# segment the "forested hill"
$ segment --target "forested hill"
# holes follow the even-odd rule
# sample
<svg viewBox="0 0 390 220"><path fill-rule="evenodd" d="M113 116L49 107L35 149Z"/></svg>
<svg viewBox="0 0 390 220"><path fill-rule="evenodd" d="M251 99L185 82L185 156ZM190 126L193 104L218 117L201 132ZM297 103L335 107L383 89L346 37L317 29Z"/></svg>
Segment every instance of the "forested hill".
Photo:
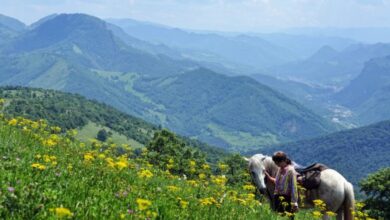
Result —
<svg viewBox="0 0 390 220"><path fill-rule="evenodd" d="M152 139L155 132L162 129L141 119L140 119L121 112L105 104L99 103L95 101L89 100L79 95L50 90L19 87L0 87L0 98L7 100L2 112L6 115L13 117L21 116L25 118L36 120L41 119L47 120L50 125L68 129L76 129L86 137L80 137L86 139L97 137L97 132L101 129L105 129L111 133L120 140L127 139L129 143L137 145L145 145ZM216 160L218 157L226 155L224 151L207 145L198 141L182 137L185 143L206 152L210 160Z"/></svg>
<svg viewBox="0 0 390 220"><path fill-rule="evenodd" d="M275 151L281 150L287 152L290 157L302 165L308 165L315 162L321 162L339 171L349 180L355 185L368 174L384 167L390 167L390 121L384 121L379 123L364 127L339 132L317 138L280 145L265 149L260 153L265 153L270 155ZM251 151L248 154L249 156L260 151Z"/></svg>

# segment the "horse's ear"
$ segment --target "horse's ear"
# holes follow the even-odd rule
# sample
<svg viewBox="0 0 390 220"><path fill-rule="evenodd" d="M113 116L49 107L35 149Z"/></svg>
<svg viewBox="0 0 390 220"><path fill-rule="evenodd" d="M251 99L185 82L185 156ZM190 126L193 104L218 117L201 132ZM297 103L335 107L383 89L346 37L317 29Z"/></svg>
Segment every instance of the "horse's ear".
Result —
<svg viewBox="0 0 390 220"><path fill-rule="evenodd" d="M248 158L244 157L243 158L244 160L248 162L250 161Z"/></svg>

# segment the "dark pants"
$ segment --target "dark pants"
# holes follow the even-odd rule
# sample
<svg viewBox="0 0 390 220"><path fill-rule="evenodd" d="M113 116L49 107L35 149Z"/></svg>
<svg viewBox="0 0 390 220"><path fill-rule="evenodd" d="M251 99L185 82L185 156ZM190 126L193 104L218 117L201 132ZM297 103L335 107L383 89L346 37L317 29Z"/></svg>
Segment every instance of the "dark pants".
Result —
<svg viewBox="0 0 390 220"><path fill-rule="evenodd" d="M274 205L275 209L277 212L285 214L285 212L292 213L290 214L294 214L292 209L291 202L291 198L290 196L280 195L275 195L275 201ZM291 219L294 219L294 215L293 215L289 218Z"/></svg>

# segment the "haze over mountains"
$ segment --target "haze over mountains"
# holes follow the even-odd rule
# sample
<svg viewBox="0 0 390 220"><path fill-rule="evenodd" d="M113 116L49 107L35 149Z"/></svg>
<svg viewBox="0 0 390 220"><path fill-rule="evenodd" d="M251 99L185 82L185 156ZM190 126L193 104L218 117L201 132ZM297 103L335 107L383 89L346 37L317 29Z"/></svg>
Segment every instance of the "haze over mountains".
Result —
<svg viewBox="0 0 390 220"><path fill-rule="evenodd" d="M345 87L363 71L366 62L390 54L390 44L381 42L390 42L386 35L386 28L372 28L374 33L364 33L368 29L360 28L351 29L350 39L346 38L348 32L341 29L335 29L327 34L317 34L329 29L296 29L286 30L286 33L270 33L264 34L252 33L246 34L197 31L193 32L151 23L137 21L129 19L107 19L119 26L131 36L141 38L159 45L166 45L177 50L181 54L188 54L197 51L203 51L202 55L213 53L204 60L192 56L188 57L196 60L202 65L212 69L217 72L228 74L240 74L249 75L260 82L294 99L329 119L348 127L361 124L364 120L360 120L360 113L334 98L337 92ZM288 55L293 57L282 61L270 62L266 60L276 58L269 55L270 51L280 57ZM238 50L239 47L245 48L244 44L254 49L252 54L249 49ZM390 118L381 113L376 121ZM382 39L375 38L381 30L384 34ZM240 56L238 57L225 57L230 53ZM255 56L255 62L249 63L243 63L252 59ZM260 58L256 53L264 54L265 59ZM273 47L262 47L258 45L272 45ZM218 51L218 46L223 48L222 52ZM225 46L216 41L226 42ZM368 43L363 43L356 40L361 40ZM237 46L227 46L229 43Z"/></svg>
<svg viewBox="0 0 390 220"><path fill-rule="evenodd" d="M301 81L317 84L333 85L339 87L344 86L358 75L363 68L364 64L371 59L384 56L390 54L390 44L377 43L375 44L354 44L349 46L342 51L338 51L329 46L325 46L319 49L317 52L307 59L301 61L274 67L269 69L269 74L281 76L294 79Z"/></svg>
<svg viewBox="0 0 390 220"><path fill-rule="evenodd" d="M199 63L193 60L180 60L170 57L166 54L158 54L133 48L114 35L103 21L95 17L81 14L61 14L42 21L31 29L26 30L2 47L1 74L0 80L2 85L19 85L48 88L78 93L110 104L123 111L172 129L180 134L198 138L219 146L240 150L245 148L316 136L334 130L335 126L298 103L263 85L247 77L228 77L200 67Z"/></svg>

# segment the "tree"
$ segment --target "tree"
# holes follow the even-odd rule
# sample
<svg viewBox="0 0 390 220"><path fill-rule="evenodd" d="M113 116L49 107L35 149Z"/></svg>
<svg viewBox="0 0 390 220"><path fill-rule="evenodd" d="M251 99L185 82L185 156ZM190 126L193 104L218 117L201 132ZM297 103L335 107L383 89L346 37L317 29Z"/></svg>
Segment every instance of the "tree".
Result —
<svg viewBox="0 0 390 220"><path fill-rule="evenodd" d="M238 184L244 184L245 182L249 182L251 181L249 177L247 169L248 163L244 160L242 156L238 154L232 154L224 159L223 162L224 164L228 165L228 169L226 173L226 175L228 178L228 183L233 185Z"/></svg>
<svg viewBox="0 0 390 220"><path fill-rule="evenodd" d="M106 130L104 129L102 129L98 131L97 135L97 139L102 142L106 141L109 135L108 134Z"/></svg>
<svg viewBox="0 0 390 220"><path fill-rule="evenodd" d="M205 155L198 150L186 145L184 141L178 137L173 133L165 129L164 129L155 133L153 138L150 142L146 147L149 152L148 157L149 162L160 167L160 168L165 169L168 167L171 172L175 174L185 174L188 176L192 176L196 175L201 165L205 163ZM190 161L194 161L197 167L189 167ZM195 172L190 169L195 168Z"/></svg>
<svg viewBox="0 0 390 220"><path fill-rule="evenodd" d="M380 170L370 175L365 179L360 182L361 191L362 191L366 194L367 198L365 201L366 207L364 208L369 209L369 214L373 217L382 217L385 219L390 219L390 167Z"/></svg>

